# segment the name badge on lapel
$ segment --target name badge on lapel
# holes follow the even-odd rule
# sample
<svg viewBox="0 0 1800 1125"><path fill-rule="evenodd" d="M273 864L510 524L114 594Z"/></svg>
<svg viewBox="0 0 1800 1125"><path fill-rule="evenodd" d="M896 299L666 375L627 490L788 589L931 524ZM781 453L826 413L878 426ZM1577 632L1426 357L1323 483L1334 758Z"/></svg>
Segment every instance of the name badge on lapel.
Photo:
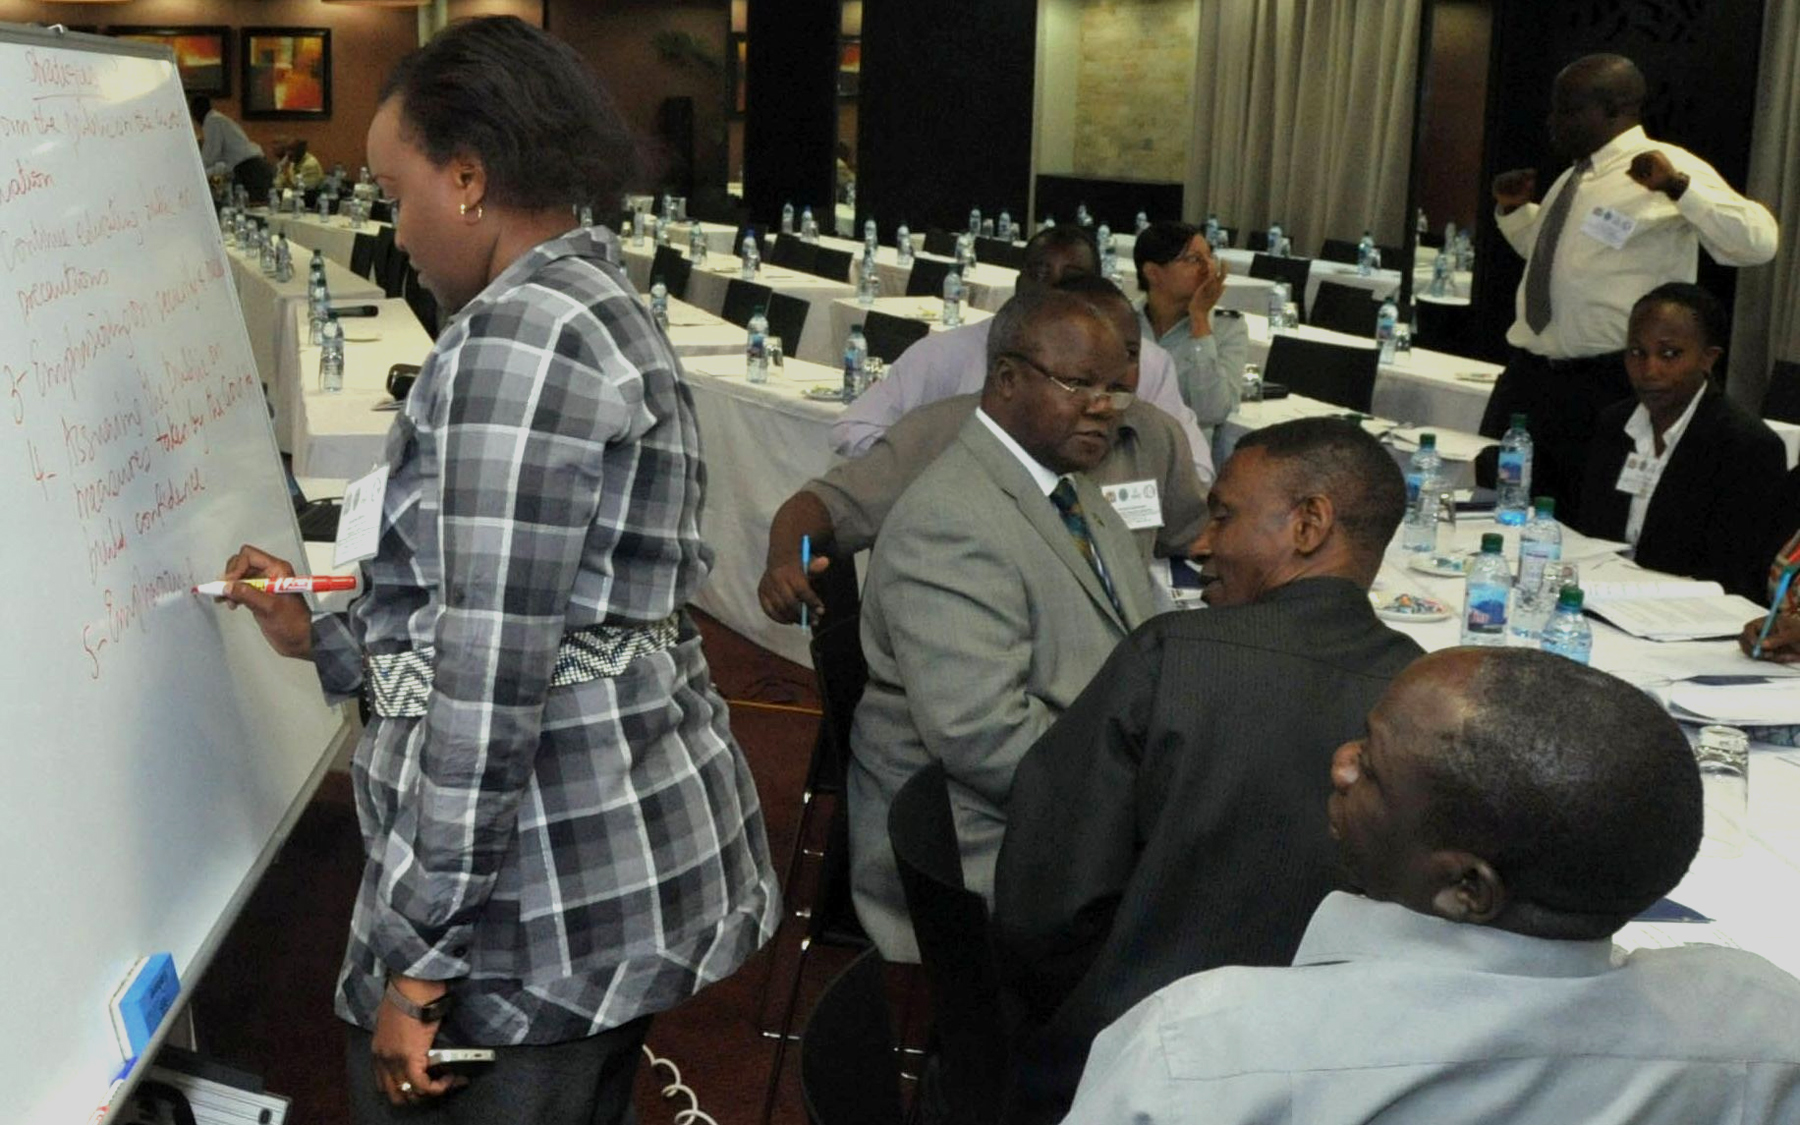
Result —
<svg viewBox="0 0 1800 1125"><path fill-rule="evenodd" d="M1587 215L1580 228L1583 233L1616 250L1623 247L1635 229L1638 221L1609 207L1595 206Z"/></svg>
<svg viewBox="0 0 1800 1125"><path fill-rule="evenodd" d="M1617 490L1639 498L1646 498L1652 494L1656 481L1656 463L1654 459L1634 454L1628 454L1615 485Z"/></svg>
<svg viewBox="0 0 1800 1125"><path fill-rule="evenodd" d="M1100 485L1102 494L1131 531L1164 526L1160 502L1159 487L1155 480L1146 480Z"/></svg>
<svg viewBox="0 0 1800 1125"><path fill-rule="evenodd" d="M333 566L339 568L371 558L377 553L385 492L389 471L388 465L383 464L363 477L350 483L341 502L338 532L334 547Z"/></svg>

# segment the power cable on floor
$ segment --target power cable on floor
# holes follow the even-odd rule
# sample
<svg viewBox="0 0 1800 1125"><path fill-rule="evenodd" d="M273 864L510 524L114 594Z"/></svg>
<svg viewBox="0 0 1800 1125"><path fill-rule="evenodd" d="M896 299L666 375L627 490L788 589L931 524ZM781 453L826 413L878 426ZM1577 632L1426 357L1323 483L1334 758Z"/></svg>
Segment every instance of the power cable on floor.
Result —
<svg viewBox="0 0 1800 1125"><path fill-rule="evenodd" d="M646 1044L642 1049L653 1070L658 1067L666 1068L671 1081L660 1090L663 1099L673 1099L680 1095L685 1095L689 1102L689 1106L676 1112L673 1119L674 1125L695 1125L700 1122L706 1125L718 1125L714 1119L700 1109L697 1096L691 1088L682 1083L680 1071L672 1060L656 1056Z"/></svg>

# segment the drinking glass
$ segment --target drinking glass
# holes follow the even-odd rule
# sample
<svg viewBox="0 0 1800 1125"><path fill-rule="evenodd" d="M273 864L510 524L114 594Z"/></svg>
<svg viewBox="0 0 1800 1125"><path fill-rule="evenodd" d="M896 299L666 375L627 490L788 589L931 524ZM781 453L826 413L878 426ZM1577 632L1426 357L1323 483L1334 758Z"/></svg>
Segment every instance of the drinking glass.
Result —
<svg viewBox="0 0 1800 1125"><path fill-rule="evenodd" d="M1705 818L1700 856L1712 858L1734 858L1743 855L1748 827L1748 737L1742 729L1722 725L1710 725L1701 728L1695 749L1702 780Z"/></svg>

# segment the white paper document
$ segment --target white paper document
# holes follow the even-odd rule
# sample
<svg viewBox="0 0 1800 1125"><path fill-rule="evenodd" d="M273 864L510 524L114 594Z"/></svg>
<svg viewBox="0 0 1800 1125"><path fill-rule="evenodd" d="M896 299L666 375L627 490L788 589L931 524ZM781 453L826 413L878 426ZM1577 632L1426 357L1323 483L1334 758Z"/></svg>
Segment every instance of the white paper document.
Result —
<svg viewBox="0 0 1800 1125"><path fill-rule="evenodd" d="M1582 583L1588 611L1628 633L1651 640L1686 640L1737 636L1747 622L1767 612L1742 596L1725 594L1717 583L1684 581L1592 581Z"/></svg>

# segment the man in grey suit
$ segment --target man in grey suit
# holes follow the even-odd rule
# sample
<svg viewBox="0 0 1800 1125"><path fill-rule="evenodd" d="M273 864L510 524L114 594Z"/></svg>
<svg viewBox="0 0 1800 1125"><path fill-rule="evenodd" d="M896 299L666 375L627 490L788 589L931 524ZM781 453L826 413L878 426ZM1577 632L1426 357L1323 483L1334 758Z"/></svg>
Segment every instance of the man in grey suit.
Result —
<svg viewBox="0 0 1800 1125"><path fill-rule="evenodd" d="M1119 640L1154 611L1151 583L1128 530L1084 473L1109 453L1119 411L1130 398L1123 385L1129 361L1120 335L1087 300L1069 293L1045 292L1018 296L997 314L988 341L988 374L979 407L952 444L913 484L888 515L873 552L863 596L861 634L870 677L854 722L848 780L853 899L863 925L888 960L917 961L918 954L886 830L892 794L925 763L942 759L948 772L967 886L989 896L1004 822L1002 811L1018 758L1085 686Z"/></svg>
<svg viewBox="0 0 1800 1125"><path fill-rule="evenodd" d="M1365 716L1387 685L1422 649L1376 619L1367 592L1405 508L1405 483L1387 450L1352 422L1318 417L1272 425L1241 440L1208 497L1212 516L1200 538L1210 610L1162 615L1131 635L1019 765L1006 809L1007 829L998 867L994 923L1016 1031L1009 1122L1055 1122L1066 1111L1094 1035L1138 1001L1174 979L1222 964L1287 964L1317 903L1333 888L1335 851L1319 812L1330 793L1327 766L1336 747L1361 733Z"/></svg>

